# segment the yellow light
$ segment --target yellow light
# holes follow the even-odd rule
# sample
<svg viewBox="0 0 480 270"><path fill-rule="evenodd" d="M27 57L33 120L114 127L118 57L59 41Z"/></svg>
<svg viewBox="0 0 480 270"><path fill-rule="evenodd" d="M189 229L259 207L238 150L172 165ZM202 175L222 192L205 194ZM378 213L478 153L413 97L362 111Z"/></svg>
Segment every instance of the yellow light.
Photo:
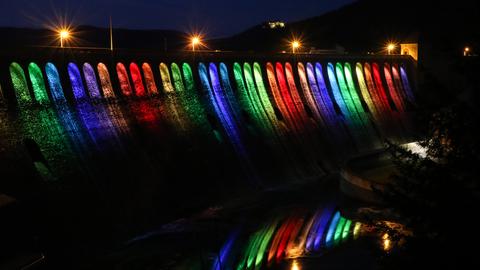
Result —
<svg viewBox="0 0 480 270"><path fill-rule="evenodd" d="M295 53L297 49L301 47L301 45L300 41L296 40L294 40L291 42L292 52Z"/></svg>
<svg viewBox="0 0 480 270"><path fill-rule="evenodd" d="M389 251L391 248L391 242L389 238L389 235L386 233L385 233L382 238L383 240L383 247L384 251Z"/></svg>
<svg viewBox="0 0 480 270"><path fill-rule="evenodd" d="M70 38L71 34L69 30L67 29L60 29L58 32L58 33L60 40L60 45L63 49L64 45L64 41Z"/></svg>
<svg viewBox="0 0 480 270"><path fill-rule="evenodd" d="M469 52L470 50L470 48L469 47L465 47L464 51L465 49L465 52Z"/></svg>
<svg viewBox="0 0 480 270"><path fill-rule="evenodd" d="M60 33L60 37L64 39L66 39L70 36L70 32L67 30L61 30Z"/></svg>
<svg viewBox="0 0 480 270"><path fill-rule="evenodd" d="M300 270L300 268L297 261L295 259L292 263L291 270Z"/></svg>
<svg viewBox="0 0 480 270"><path fill-rule="evenodd" d="M190 40L191 40L192 51L195 51L197 45L201 45L201 37L198 35L193 35Z"/></svg>
<svg viewBox="0 0 480 270"><path fill-rule="evenodd" d="M196 44L195 45L199 43L200 42L200 38L198 37L193 37L192 40L192 44Z"/></svg>
<svg viewBox="0 0 480 270"><path fill-rule="evenodd" d="M396 48L396 44L392 43L388 43L387 46L388 55L389 53L390 55L395 48Z"/></svg>

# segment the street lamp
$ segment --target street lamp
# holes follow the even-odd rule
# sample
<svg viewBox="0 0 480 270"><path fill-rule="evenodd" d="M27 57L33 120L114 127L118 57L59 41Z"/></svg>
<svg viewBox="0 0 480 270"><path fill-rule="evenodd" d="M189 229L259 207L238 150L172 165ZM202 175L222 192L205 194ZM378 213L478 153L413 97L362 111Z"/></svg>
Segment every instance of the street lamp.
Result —
<svg viewBox="0 0 480 270"><path fill-rule="evenodd" d="M61 48L64 48L64 40L65 40L69 39L70 35L71 35L69 30L65 29L61 29L58 33L60 38L60 44Z"/></svg>
<svg viewBox="0 0 480 270"><path fill-rule="evenodd" d="M294 40L291 42L292 52L294 55L296 51L296 50L301 47L301 45L300 41L296 40Z"/></svg>
<svg viewBox="0 0 480 270"><path fill-rule="evenodd" d="M469 47L465 47L464 50L464 56L468 56L469 52L470 52L470 48Z"/></svg>
<svg viewBox="0 0 480 270"><path fill-rule="evenodd" d="M191 36L191 41L192 51L195 51L196 45L200 44L201 42L201 40L199 36L193 36L192 38Z"/></svg>
<svg viewBox="0 0 480 270"><path fill-rule="evenodd" d="M389 43L387 46L387 51L389 55L393 52L392 51L396 48L396 45L392 43Z"/></svg>

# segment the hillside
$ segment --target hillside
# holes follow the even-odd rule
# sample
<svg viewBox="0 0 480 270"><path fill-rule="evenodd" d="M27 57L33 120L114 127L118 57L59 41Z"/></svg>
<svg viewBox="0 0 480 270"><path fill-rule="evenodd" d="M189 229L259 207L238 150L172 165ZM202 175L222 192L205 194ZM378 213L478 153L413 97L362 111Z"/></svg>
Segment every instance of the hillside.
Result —
<svg viewBox="0 0 480 270"><path fill-rule="evenodd" d="M391 1L369 0L359 0L359 1L324 15L296 22L288 23L284 29L269 29L257 26L229 38L211 41L213 47L228 50L237 50L276 51L288 49L288 39L292 36L301 36L306 48L313 47L327 49L333 48L338 44L350 52L362 52L380 50L388 38L399 41L407 39L420 39L427 42L439 42L448 47L460 46L469 41L477 44L480 37L478 30L478 19L480 15L479 2L471 0L465 0L455 1L454 5L450 2L436 1L433 6L431 1L422 1L406 0L392 4L387 4Z"/></svg>

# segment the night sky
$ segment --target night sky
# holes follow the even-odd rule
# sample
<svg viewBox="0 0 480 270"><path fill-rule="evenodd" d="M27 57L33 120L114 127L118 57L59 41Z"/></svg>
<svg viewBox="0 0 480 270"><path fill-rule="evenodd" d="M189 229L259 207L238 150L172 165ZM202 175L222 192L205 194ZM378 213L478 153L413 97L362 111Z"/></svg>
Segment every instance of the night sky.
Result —
<svg viewBox="0 0 480 270"><path fill-rule="evenodd" d="M294 21L322 14L330 10L337 8L356 0L248 0L238 1L214 0L92 0L0 0L0 26L35 27L42 27L55 24L62 16L67 15L67 20L75 25L85 25L108 26L108 15L112 13L114 27L141 29L171 29L189 32L202 30L211 37L217 37L231 35L242 31L247 28L268 20Z"/></svg>

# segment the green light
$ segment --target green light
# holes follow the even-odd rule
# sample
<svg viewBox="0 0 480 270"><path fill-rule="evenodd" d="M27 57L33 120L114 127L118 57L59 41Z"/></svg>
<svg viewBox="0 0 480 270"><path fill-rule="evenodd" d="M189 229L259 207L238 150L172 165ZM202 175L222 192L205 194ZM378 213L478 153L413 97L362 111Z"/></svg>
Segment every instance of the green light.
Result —
<svg viewBox="0 0 480 270"><path fill-rule="evenodd" d="M177 89L173 86L170 74L168 67L165 63L160 63L159 68L162 81L163 88L166 95L164 102L169 113L168 114L170 119L168 120L172 121L178 132L185 136L188 134L191 129L189 125L188 118L185 114L184 107L180 105L178 101L179 95L176 94L183 91L183 83L177 81L176 86L180 87ZM178 78L178 73L174 76Z"/></svg>
<svg viewBox="0 0 480 270"><path fill-rule="evenodd" d="M337 63L336 65L336 69L337 81L339 85L341 94L344 101L351 115L356 118L358 117L356 112L356 108L354 104L347 86L346 83L343 73L343 68L341 63Z"/></svg>
<svg viewBox="0 0 480 270"><path fill-rule="evenodd" d="M266 138L271 138L273 134L272 127L271 129L270 123L262 105L261 100L257 92L255 84L252 73L251 67L249 63L244 63L243 69L247 86L248 94L254 106L255 110L258 114L262 130L268 137Z"/></svg>
<svg viewBox="0 0 480 270"><path fill-rule="evenodd" d="M362 106L360 98L357 93L357 89L356 89L352 74L351 65L347 62L344 67L345 72L345 76L347 83L348 89L353 102L358 113L363 113L364 111L363 107Z"/></svg>
<svg viewBox="0 0 480 270"><path fill-rule="evenodd" d="M46 104L50 103L46 90L44 78L41 70L38 65L33 62L29 64L28 69L35 99L38 103L43 105Z"/></svg>
<svg viewBox="0 0 480 270"><path fill-rule="evenodd" d="M195 130L201 130L203 134L213 134L218 141L222 142L222 137L219 131L213 129L208 121L207 116L206 110L202 105L194 82L193 75L190 65L187 63L183 63L182 68L185 88L184 89L185 91L180 93L180 100L187 113L195 126ZM176 64L172 66L172 72L176 75L173 76L173 78L181 78L181 74L176 74L180 71L175 68Z"/></svg>
<svg viewBox="0 0 480 270"><path fill-rule="evenodd" d="M255 81L260 98L265 112L272 124L272 128L274 128L278 125L276 116L275 115L274 109L271 103L264 84L260 65L256 62L253 65L253 66Z"/></svg>
<svg viewBox="0 0 480 270"><path fill-rule="evenodd" d="M255 126L263 132L266 132L264 124L265 123L260 110L259 112L258 104L255 104L253 97L251 97L250 88L248 90L244 80L244 76L243 71L239 63L234 63L233 68L234 72L234 76L236 83L239 103L243 110L253 119ZM251 88L251 84L249 87Z"/></svg>
<svg viewBox="0 0 480 270"><path fill-rule="evenodd" d="M251 242L248 247L247 251L245 255L245 259L242 261L244 262L242 266L240 265L236 268L239 269L244 269L245 265L247 269L251 267L253 263L264 235L267 228L263 228L255 233L253 237L254 238L250 240Z"/></svg>
<svg viewBox="0 0 480 270"><path fill-rule="evenodd" d="M291 163L286 166L294 167L298 171L298 160L292 157L294 151L291 144L287 140L287 135L283 125L277 118L274 108L271 102L264 83L261 68L259 64L256 61L253 65L253 69L255 81L260 98L267 120L270 120L270 126L272 134L273 134L271 138L280 149L278 151L279 154L274 154L280 157L284 157Z"/></svg>
<svg viewBox="0 0 480 270"><path fill-rule="evenodd" d="M347 220L344 227L342 234L342 239L344 240L348 238L350 233L350 229L352 222L351 220Z"/></svg>
<svg viewBox="0 0 480 270"><path fill-rule="evenodd" d="M262 261L266 251L268 245L274 233L277 226L278 221L274 221L270 226L265 234L265 235L262 241L256 257L255 266L257 267L261 265Z"/></svg>
<svg viewBox="0 0 480 270"><path fill-rule="evenodd" d="M26 79L25 74L22 68L18 63L15 62L11 63L11 64L9 69L12 82L15 92L16 97L18 104L18 105L23 106L28 104L32 101L31 97L29 93L28 85Z"/></svg>
<svg viewBox="0 0 480 270"><path fill-rule="evenodd" d="M334 236L334 243L338 243L338 242L341 238L343 230L343 228L346 222L346 219L344 217L340 217L340 219L337 225Z"/></svg>
<svg viewBox="0 0 480 270"><path fill-rule="evenodd" d="M263 231L260 231L256 239L255 240L254 244L251 249L247 260L247 268L250 268L253 264L257 254L263 238L264 238L264 234L267 232L265 230L261 230Z"/></svg>
<svg viewBox="0 0 480 270"><path fill-rule="evenodd" d="M261 232L262 231L258 231L250 237L250 238L244 253L243 260L242 258L237 266L237 270L244 270L248 260L250 254L255 244L259 237L259 235Z"/></svg>

